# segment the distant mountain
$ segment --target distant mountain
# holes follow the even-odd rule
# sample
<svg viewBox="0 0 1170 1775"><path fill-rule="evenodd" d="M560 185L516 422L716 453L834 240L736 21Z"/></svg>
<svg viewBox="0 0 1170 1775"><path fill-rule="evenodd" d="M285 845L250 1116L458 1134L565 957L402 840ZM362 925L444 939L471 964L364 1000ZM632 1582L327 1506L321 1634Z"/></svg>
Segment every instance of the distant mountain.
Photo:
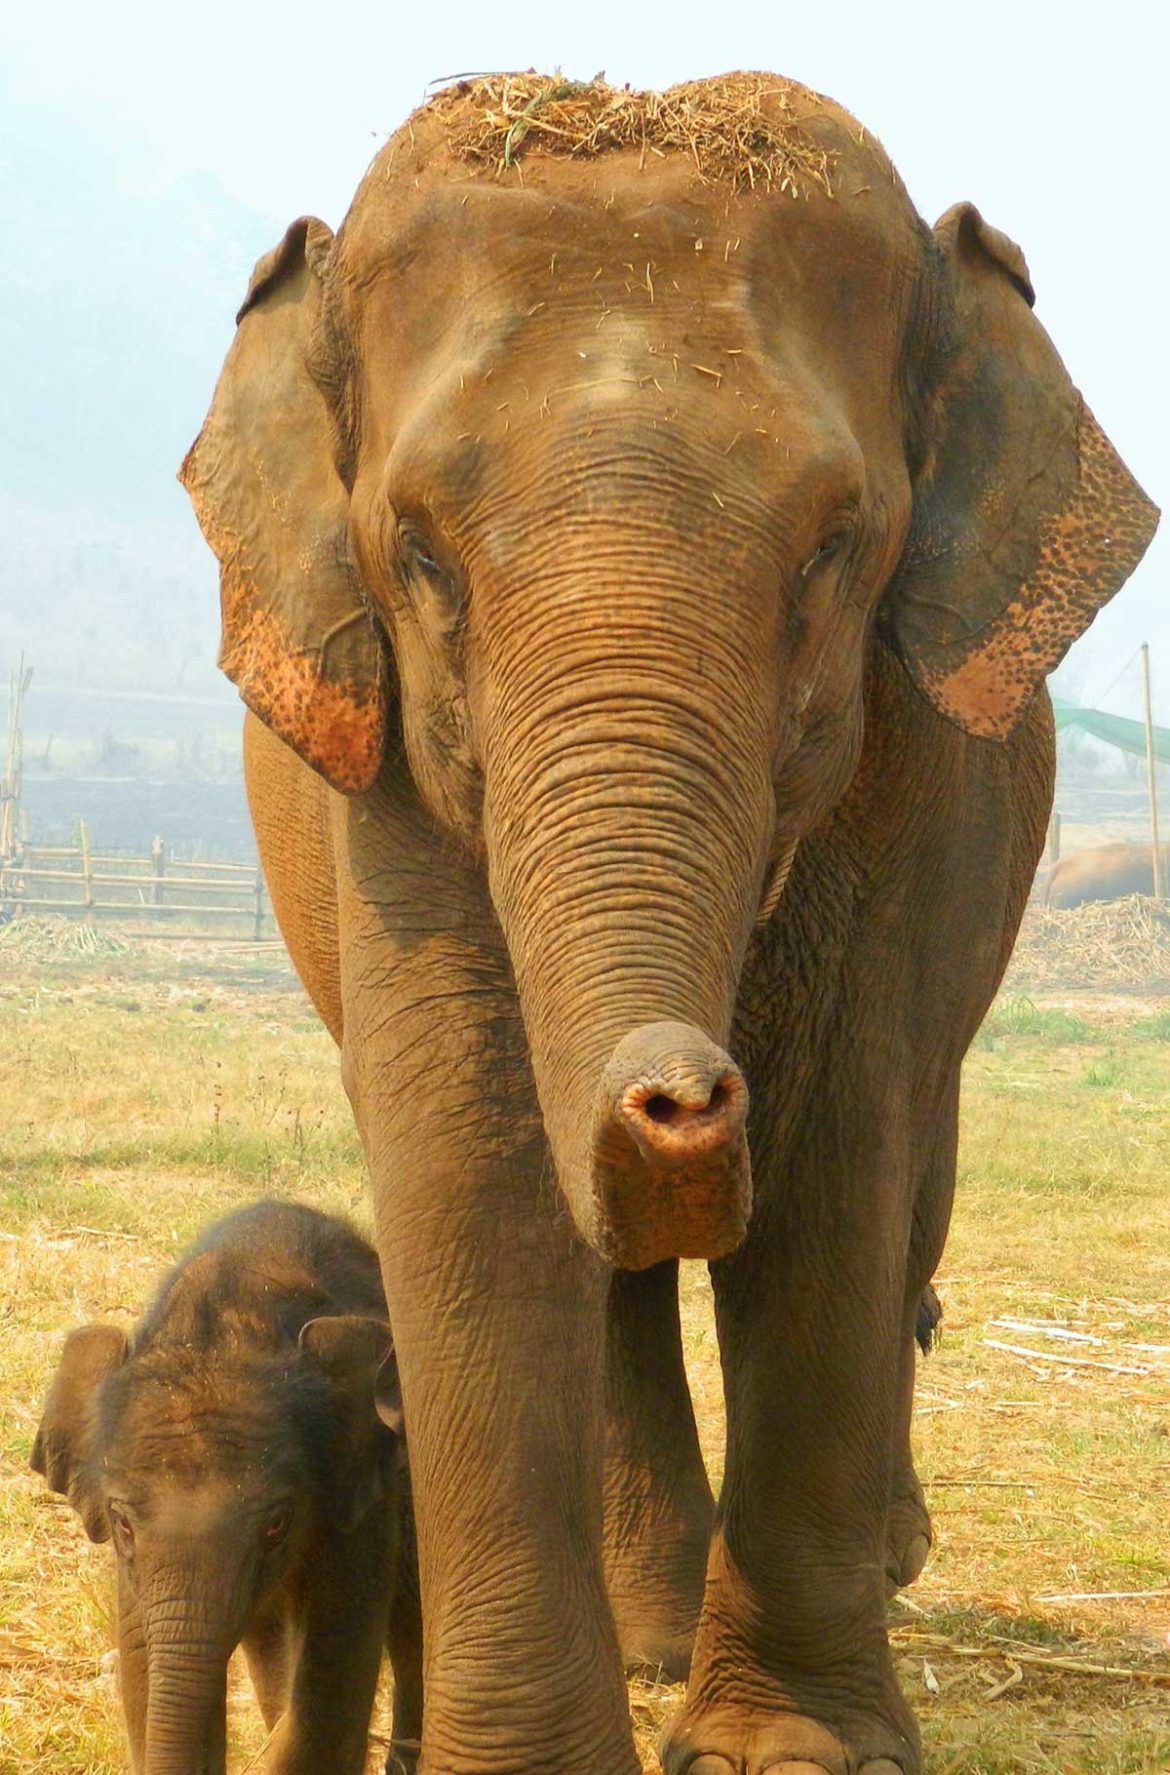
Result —
<svg viewBox="0 0 1170 1775"><path fill-rule="evenodd" d="M141 151L107 118L90 120L64 105L35 103L0 86L6 144L0 164L0 224L6 268L0 300L0 668L8 668L22 648L40 674L60 682L191 690L212 686L218 625L214 562L200 540L174 471L202 418L253 261L279 237L282 225L246 210L206 175L188 175L166 189L152 189Z"/></svg>

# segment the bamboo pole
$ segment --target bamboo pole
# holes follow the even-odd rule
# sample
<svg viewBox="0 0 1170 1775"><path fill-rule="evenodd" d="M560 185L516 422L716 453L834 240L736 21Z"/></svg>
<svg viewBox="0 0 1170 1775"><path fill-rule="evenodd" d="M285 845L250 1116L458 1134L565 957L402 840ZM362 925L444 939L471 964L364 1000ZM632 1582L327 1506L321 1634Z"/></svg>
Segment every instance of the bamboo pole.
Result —
<svg viewBox="0 0 1170 1775"><path fill-rule="evenodd" d="M129 887L142 890L151 885L151 877L144 875L126 875L100 872L95 866L98 859L88 858L88 876L83 863L83 871L46 869L24 866L13 866L5 871L6 875L19 876L28 880L65 882L82 886L88 878L93 888L112 887ZM250 881L218 881L169 874L164 878L168 887L186 888L202 894L213 895L237 895L245 905L255 894L254 883Z"/></svg>
<svg viewBox="0 0 1170 1775"><path fill-rule="evenodd" d="M1143 643L1141 648L1148 793L1150 814L1153 895L1157 899L1162 899L1164 888L1158 822L1149 653L1148 643Z"/></svg>
<svg viewBox="0 0 1170 1775"><path fill-rule="evenodd" d="M241 891L250 887L255 871L255 865L245 864L192 861L179 866L198 875L205 873L232 873L247 877L247 881L241 884ZM128 868L140 868L148 872L152 869L152 859L148 857L135 857L116 852L106 853L91 850L91 859L95 865L109 862ZM55 847L40 845L25 845L29 855L40 857L80 857L78 846Z"/></svg>
<svg viewBox="0 0 1170 1775"><path fill-rule="evenodd" d="M152 891L152 903L157 906L163 904L163 879L165 872L165 841L161 835L156 835L152 841L151 850L151 861L155 879Z"/></svg>
<svg viewBox="0 0 1170 1775"><path fill-rule="evenodd" d="M142 917L167 919L173 914L188 914L201 919L233 918L245 923L254 917L249 905L232 906L187 904L174 902L158 908L148 903L121 902L98 902L88 905L84 902L36 897L20 898L17 903L21 911L33 908L49 910L65 916L83 914L87 920L97 914L136 919Z"/></svg>
<svg viewBox="0 0 1170 1775"><path fill-rule="evenodd" d="M8 728L4 774L0 781L0 857L9 857L15 853L23 827L21 802L23 753L22 708L32 677L32 667L26 667L23 652L17 669L10 679Z"/></svg>
<svg viewBox="0 0 1170 1775"><path fill-rule="evenodd" d="M94 902L92 868L89 844L89 832L87 824L84 820L78 820L79 838L84 886L84 899L83 903L87 910L92 909Z"/></svg>
<svg viewBox="0 0 1170 1775"><path fill-rule="evenodd" d="M262 873L258 866L255 874L253 920L253 941L261 940L263 933L264 905L264 883Z"/></svg>

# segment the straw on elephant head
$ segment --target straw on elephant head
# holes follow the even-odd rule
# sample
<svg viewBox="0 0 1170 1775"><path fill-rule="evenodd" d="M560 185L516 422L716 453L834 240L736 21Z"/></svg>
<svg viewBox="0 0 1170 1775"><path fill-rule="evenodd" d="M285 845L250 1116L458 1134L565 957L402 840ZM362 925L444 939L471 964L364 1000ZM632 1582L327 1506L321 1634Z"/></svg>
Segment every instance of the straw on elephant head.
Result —
<svg viewBox="0 0 1170 1775"><path fill-rule="evenodd" d="M719 81L688 82L658 93L615 88L600 80L582 83L532 73L480 77L446 88L429 103L445 117L451 150L460 157L507 167L531 150L566 156L595 156L616 148L636 148L643 154L688 153L703 180L728 180L736 189L762 187L803 195L813 183L831 195L832 155L802 127L802 119L820 107L819 97L798 84L768 76L730 75Z"/></svg>

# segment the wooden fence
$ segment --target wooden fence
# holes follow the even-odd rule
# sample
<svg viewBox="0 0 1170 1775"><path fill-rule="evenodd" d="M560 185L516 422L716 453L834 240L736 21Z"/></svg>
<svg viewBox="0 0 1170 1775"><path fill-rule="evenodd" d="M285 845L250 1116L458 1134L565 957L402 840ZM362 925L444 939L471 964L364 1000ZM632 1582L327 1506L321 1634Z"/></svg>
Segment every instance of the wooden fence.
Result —
<svg viewBox="0 0 1170 1775"><path fill-rule="evenodd" d="M88 919L100 917L186 925L233 920L234 928L222 933L231 937L249 934L254 942L273 934L273 918L259 866L216 862L176 862L168 857L165 839L155 838L148 857L94 853L86 823L78 822L78 845L69 847L45 847L23 843L13 855L0 861L0 911L44 911ZM166 935L192 934L171 929Z"/></svg>

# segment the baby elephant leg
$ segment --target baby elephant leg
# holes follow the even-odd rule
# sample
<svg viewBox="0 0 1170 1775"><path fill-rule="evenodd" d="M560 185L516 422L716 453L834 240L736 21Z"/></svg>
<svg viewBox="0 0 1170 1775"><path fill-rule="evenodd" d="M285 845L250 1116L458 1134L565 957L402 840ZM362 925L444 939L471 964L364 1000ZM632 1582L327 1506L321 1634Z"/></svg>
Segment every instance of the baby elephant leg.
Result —
<svg viewBox="0 0 1170 1775"><path fill-rule="evenodd" d="M252 1624L241 1643L254 1691L267 1729L271 1733L289 1705L293 1672L297 1651L294 1626L286 1609L281 1609Z"/></svg>
<svg viewBox="0 0 1170 1775"><path fill-rule="evenodd" d="M422 1619L417 1557L412 1510L407 1502L402 1512L397 1576L388 1620L386 1642L392 1666L394 1683L391 1741L386 1760L386 1775L414 1775L421 1746L423 1704Z"/></svg>
<svg viewBox="0 0 1170 1775"><path fill-rule="evenodd" d="M267 1767L279 1775L361 1775L366 1765L370 1723L385 1637L391 1585L390 1562L383 1549L361 1533L336 1537L334 1544L321 1550L319 1580L310 1594L303 1617L294 1626L296 1641L288 1708L277 1729Z"/></svg>

